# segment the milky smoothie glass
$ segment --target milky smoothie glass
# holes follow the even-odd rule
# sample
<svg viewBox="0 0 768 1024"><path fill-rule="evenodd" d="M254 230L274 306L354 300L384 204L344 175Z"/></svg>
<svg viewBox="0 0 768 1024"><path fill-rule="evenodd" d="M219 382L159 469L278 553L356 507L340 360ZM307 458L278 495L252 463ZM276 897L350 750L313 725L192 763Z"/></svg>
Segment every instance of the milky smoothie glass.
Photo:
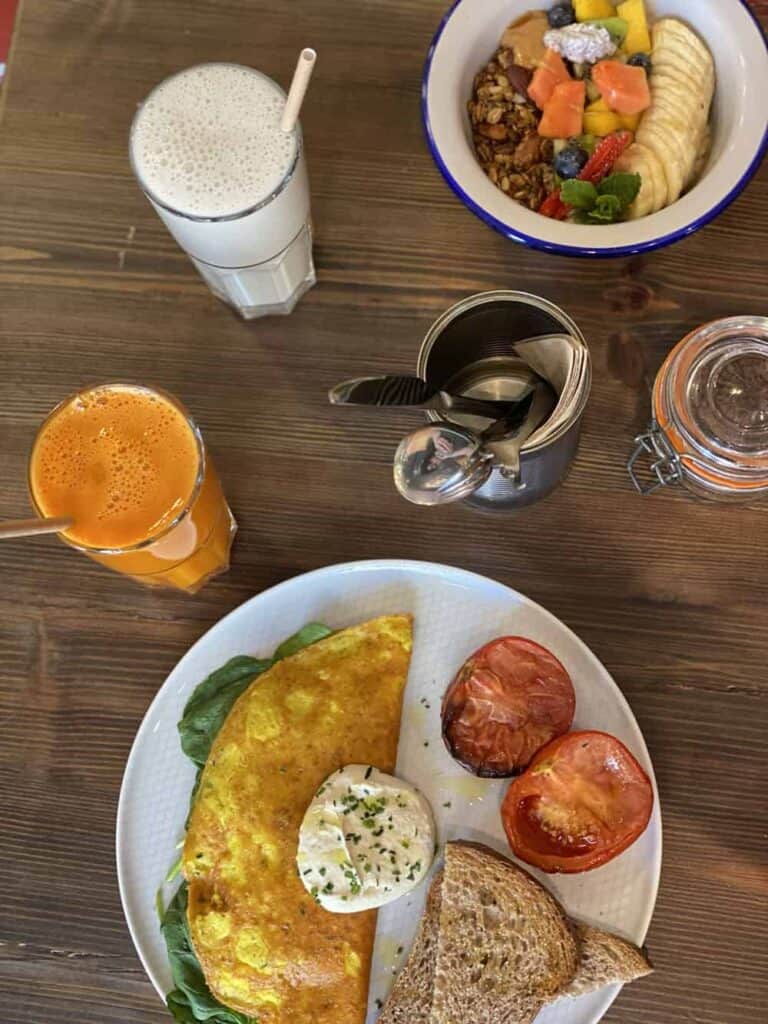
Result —
<svg viewBox="0 0 768 1024"><path fill-rule="evenodd" d="M132 384L112 383L88 388L64 400L48 415L34 442L28 465L28 487L33 506L40 517L70 518L74 524L58 536L70 546L102 564L147 585L172 588L194 594L212 577L227 570L236 524L198 427L180 402L165 392Z"/></svg>
<svg viewBox="0 0 768 1024"><path fill-rule="evenodd" d="M247 319L291 312L300 298L316 281L313 259L308 178L300 125L287 132L280 129L287 96L278 84L257 70L231 63L206 63L183 70L160 83L139 107L130 132L130 160L143 192L215 295Z"/></svg>

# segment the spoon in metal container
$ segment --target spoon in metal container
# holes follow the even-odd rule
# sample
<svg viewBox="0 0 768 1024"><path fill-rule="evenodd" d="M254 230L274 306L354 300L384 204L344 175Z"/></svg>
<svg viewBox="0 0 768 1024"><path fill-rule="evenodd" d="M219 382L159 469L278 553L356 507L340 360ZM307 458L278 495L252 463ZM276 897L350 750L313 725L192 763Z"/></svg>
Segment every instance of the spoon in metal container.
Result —
<svg viewBox="0 0 768 1024"><path fill-rule="evenodd" d="M532 390L531 386L513 401L482 400L448 393L428 384L419 377L404 375L389 375L384 377L358 378L340 383L329 390L329 401L335 405L345 405L410 408L436 411L445 414L449 413L480 416L497 421L502 412L514 407Z"/></svg>
<svg viewBox="0 0 768 1024"><path fill-rule="evenodd" d="M440 422L428 425L406 436L397 449L394 460L394 482L400 494L413 503L420 505L439 505L463 499L485 484L493 470L494 454L485 447L489 444L504 442L504 461L508 475L519 475L520 450L525 442L551 414L556 404L556 396L550 385L540 377L531 392L513 409L495 421L480 434L454 423Z"/></svg>
<svg viewBox="0 0 768 1024"><path fill-rule="evenodd" d="M516 480L520 477L520 453L523 445L533 434L553 413L557 405L558 397L551 385L540 377L535 386L527 414L519 428L512 432L508 427L511 418L503 417L494 423L481 434L479 440L482 445L504 442L503 462L504 460L503 474L509 478Z"/></svg>

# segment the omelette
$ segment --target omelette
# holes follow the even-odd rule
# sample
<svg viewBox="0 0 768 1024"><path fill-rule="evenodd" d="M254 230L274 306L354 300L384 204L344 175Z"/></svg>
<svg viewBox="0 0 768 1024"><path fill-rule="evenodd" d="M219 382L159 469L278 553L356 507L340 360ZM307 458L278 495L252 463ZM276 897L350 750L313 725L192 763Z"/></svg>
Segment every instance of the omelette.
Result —
<svg viewBox="0 0 768 1024"><path fill-rule="evenodd" d="M402 700L412 649L412 623L410 615L386 616L339 632L281 661L255 680L234 705L213 743L190 818L183 851L183 872L188 882L188 918L193 945L211 992L224 1004L266 1024L362 1024L365 1018L377 911L340 915L325 911L301 885L295 862L299 830L305 811L328 774L349 763L368 763L390 773L395 768Z"/></svg>

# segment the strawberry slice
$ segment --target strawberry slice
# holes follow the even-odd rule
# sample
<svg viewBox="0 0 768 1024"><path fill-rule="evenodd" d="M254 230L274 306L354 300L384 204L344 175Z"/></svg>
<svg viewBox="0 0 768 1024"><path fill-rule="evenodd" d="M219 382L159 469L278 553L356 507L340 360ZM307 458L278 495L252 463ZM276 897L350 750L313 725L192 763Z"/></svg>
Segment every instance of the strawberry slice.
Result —
<svg viewBox="0 0 768 1024"><path fill-rule="evenodd" d="M588 181L596 185L611 171L618 158L631 142L633 138L632 132L622 131L606 136L601 142L579 175L579 180Z"/></svg>
<svg viewBox="0 0 768 1024"><path fill-rule="evenodd" d="M556 190L548 195L544 200L541 205L538 212L552 219L561 220L565 220L570 208L560 199L560 191Z"/></svg>
<svg viewBox="0 0 768 1024"><path fill-rule="evenodd" d="M610 172L621 154L633 140L633 133L626 131L621 131L605 137L597 147L587 163L578 176L578 180L588 181L595 185L599 184ZM563 220L570 214L571 207L561 201L559 189L546 197L539 209L539 213L552 219Z"/></svg>

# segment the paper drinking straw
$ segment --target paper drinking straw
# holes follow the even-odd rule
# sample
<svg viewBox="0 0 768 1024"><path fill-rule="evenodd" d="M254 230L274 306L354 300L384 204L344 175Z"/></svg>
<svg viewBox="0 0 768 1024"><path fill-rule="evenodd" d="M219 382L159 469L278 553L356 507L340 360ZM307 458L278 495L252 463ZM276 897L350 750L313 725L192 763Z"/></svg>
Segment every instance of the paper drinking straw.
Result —
<svg viewBox="0 0 768 1024"><path fill-rule="evenodd" d="M298 120L300 111L314 67L317 57L316 52L310 48L305 48L300 53L282 117L280 129L287 134L293 131Z"/></svg>
<svg viewBox="0 0 768 1024"><path fill-rule="evenodd" d="M59 533L71 527L75 521L69 518L37 518L33 519L0 522L0 540L13 538L33 536L54 533Z"/></svg>

